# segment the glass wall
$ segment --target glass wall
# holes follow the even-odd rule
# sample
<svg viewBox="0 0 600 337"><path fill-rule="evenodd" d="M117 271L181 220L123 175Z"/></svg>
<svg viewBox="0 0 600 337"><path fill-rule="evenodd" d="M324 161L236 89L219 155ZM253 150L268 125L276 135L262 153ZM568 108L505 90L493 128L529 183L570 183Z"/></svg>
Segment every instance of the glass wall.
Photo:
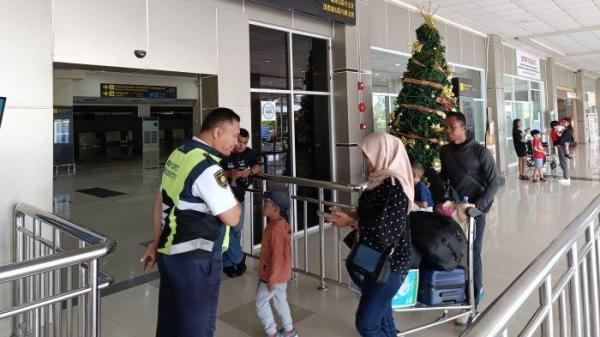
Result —
<svg viewBox="0 0 600 337"><path fill-rule="evenodd" d="M508 167L517 165L517 159L513 144L512 131L512 127L514 119L521 119L523 122L523 128L531 130L535 129L539 130L543 133L547 132L548 127L543 119L543 111L545 107L544 95L542 82L534 81L509 75L504 75L505 109L505 113L507 133L507 137L504 143L507 155Z"/></svg>
<svg viewBox="0 0 600 337"><path fill-rule="evenodd" d="M251 98L252 132L253 150L262 157L264 173L292 176L328 181L332 180L330 104L331 98L329 58L330 39L309 36L286 30L278 30L257 25L250 25ZM260 197L256 197L254 208L256 233L261 233L262 219L260 215L261 202ZM309 226L318 224L317 208L311 204L308 208L307 222ZM299 203L296 209L297 225L304 227L303 204ZM309 197L318 197L317 190L300 188L294 193ZM270 183L269 189L281 189L288 192L288 185ZM255 239L256 243L260 242L260 234Z"/></svg>
<svg viewBox="0 0 600 337"><path fill-rule="evenodd" d="M375 131L389 131L390 115L395 109L394 102L402 88L402 78L407 66L410 55L402 53L394 53L374 48L371 52L373 91L373 123ZM470 127L476 140L483 143L485 138L485 125L486 121L485 108L485 99L484 74L483 70L457 65L450 63L449 65L454 72L454 76L460 78L462 82L469 83L473 89L469 91L470 99L464 99L461 103L461 108L469 117Z"/></svg>

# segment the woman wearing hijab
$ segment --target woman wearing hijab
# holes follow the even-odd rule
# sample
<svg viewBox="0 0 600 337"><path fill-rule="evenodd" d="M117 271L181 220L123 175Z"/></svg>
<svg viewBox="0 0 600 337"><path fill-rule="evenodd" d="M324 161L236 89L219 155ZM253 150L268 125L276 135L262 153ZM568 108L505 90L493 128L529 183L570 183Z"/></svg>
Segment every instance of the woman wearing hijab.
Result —
<svg viewBox="0 0 600 337"><path fill-rule="evenodd" d="M359 231L359 242L382 252L393 250L389 258L391 273L385 283L378 283L367 278L359 281L353 278L361 290L361 298L356 314L356 328L362 337L395 337L397 333L393 318L391 302L401 285L409 269L411 240L408 222L408 212L413 209L414 187L410 161L403 144L399 139L389 134L377 132L368 135L359 146L362 152L370 174L367 188L360 196L357 212L345 212L334 208L327 220L338 227L351 226Z"/></svg>

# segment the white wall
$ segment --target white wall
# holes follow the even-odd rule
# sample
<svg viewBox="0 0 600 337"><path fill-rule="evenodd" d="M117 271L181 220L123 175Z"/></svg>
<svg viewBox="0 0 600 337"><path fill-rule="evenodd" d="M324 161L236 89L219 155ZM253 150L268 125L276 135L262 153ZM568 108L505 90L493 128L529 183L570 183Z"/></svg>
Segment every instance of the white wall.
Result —
<svg viewBox="0 0 600 337"><path fill-rule="evenodd" d="M555 86L559 87L568 88L575 90L576 88L576 77L575 72L569 69L563 67L558 64L553 70L554 76L554 80Z"/></svg>
<svg viewBox="0 0 600 337"><path fill-rule="evenodd" d="M13 206L18 202L25 202L51 211L52 189L52 74L51 51L51 2L32 0L19 1L3 1L0 13L0 45L4 47L0 53L0 96L7 96L7 106L0 131L0 230L0 265L6 265L12 258L12 248L13 226L12 222ZM10 306L10 293L0 293L0 307ZM0 323L0 335L7 336L9 332L8 322ZM2 291L8 290L5 286Z"/></svg>

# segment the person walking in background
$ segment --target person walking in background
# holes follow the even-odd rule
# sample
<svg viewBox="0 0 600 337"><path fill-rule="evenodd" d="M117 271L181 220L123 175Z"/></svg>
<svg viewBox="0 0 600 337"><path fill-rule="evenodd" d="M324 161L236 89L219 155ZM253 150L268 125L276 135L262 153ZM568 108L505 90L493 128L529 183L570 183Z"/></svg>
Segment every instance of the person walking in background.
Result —
<svg viewBox="0 0 600 337"><path fill-rule="evenodd" d="M557 128L557 133L559 137L558 142L557 140L558 147L557 147L560 166L563 174L563 176L559 181L560 184L567 186L571 184L570 169L570 163L567 161L573 157L570 153L570 144L574 141L572 128L570 125L570 120L565 118L561 123L562 128Z"/></svg>
<svg viewBox="0 0 600 337"><path fill-rule="evenodd" d="M411 261L411 244L410 229L408 225L408 214L414 207L414 184L410 161L403 144L398 138L386 133L376 132L367 136L359 147L362 152L369 171L369 181L366 189L359 197L357 212L346 212L334 208L326 220L336 226L341 227L349 226L359 230L358 244L364 244L379 252L386 252L393 248L389 257L391 273L383 283L379 283L358 271L347 260L347 269L353 281L361 290L361 296L355 319L356 328L362 337L397 337L391 302L407 274Z"/></svg>
<svg viewBox="0 0 600 337"><path fill-rule="evenodd" d="M525 137L525 133L522 129L523 125L521 119L515 119L513 122L513 129L512 133L514 149L518 158L519 174L519 179L523 180L527 180L529 179L526 173L527 161L527 149Z"/></svg>
<svg viewBox="0 0 600 337"><path fill-rule="evenodd" d="M541 132L538 130L531 131L531 136L533 137L532 141L532 145L534 164L533 183L541 182L545 182L546 181L542 172L542 168L544 167L544 161L546 153L541 141Z"/></svg>
<svg viewBox="0 0 600 337"><path fill-rule="evenodd" d="M262 212L267 219L267 225L263 231L258 275L259 281L256 298L256 309L264 329L268 337L297 337L298 335L294 327L286 294L287 284L291 276L292 269L291 264L291 228L286 219L290 203L288 195L280 191L266 192ZM282 329L278 330L270 304L271 300L281 319L283 325Z"/></svg>

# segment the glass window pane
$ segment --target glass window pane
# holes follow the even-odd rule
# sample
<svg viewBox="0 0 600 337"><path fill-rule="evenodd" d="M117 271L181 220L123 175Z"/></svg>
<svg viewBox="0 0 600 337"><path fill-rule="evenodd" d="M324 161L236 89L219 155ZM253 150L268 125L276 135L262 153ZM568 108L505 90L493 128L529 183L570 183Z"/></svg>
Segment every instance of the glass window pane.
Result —
<svg viewBox="0 0 600 337"><path fill-rule="evenodd" d="M394 98L389 96L383 95L373 94L373 113L374 131L388 132L389 128L388 126L390 113L390 101Z"/></svg>
<svg viewBox="0 0 600 337"><path fill-rule="evenodd" d="M315 95L295 95L294 100L294 120L296 176L313 179L329 181L331 179L330 162L330 138L329 105L329 96Z"/></svg>
<svg viewBox="0 0 600 337"><path fill-rule="evenodd" d="M528 85L528 81L515 78L514 80L515 100L516 101L527 101L529 100L528 93L529 90Z"/></svg>
<svg viewBox="0 0 600 337"><path fill-rule="evenodd" d="M371 50L372 78L373 92L382 93L389 93L398 95L402 88L402 79L403 75L406 70L409 58L405 56L389 53L377 50Z"/></svg>
<svg viewBox="0 0 600 337"><path fill-rule="evenodd" d="M530 82L531 88L531 89L535 89L539 90L540 88L540 84L541 83L532 81Z"/></svg>
<svg viewBox="0 0 600 337"><path fill-rule="evenodd" d="M289 89L288 44L288 33L281 31L250 25L250 40L251 86L253 88Z"/></svg>
<svg viewBox="0 0 600 337"><path fill-rule="evenodd" d="M288 115L289 107L289 95L283 94L251 93L252 129L260 132L253 132L252 138L253 150L261 155L263 163L263 171L268 174L291 175L291 160L288 134L289 128L289 119Z"/></svg>
<svg viewBox="0 0 600 337"><path fill-rule="evenodd" d="M294 82L294 89L298 90L313 91L329 91L328 58L328 44L327 40L293 34L292 39Z"/></svg>
<svg viewBox="0 0 600 337"><path fill-rule="evenodd" d="M479 142L485 142L485 128L486 118L484 108L484 103L480 100L475 100L472 105L474 118L473 132L475 136L475 140Z"/></svg>
<svg viewBox="0 0 600 337"><path fill-rule="evenodd" d="M482 92L481 77L481 72L476 70L471 69L463 68L456 66L454 69L454 77L459 77L463 83L471 84L472 96L474 98L483 98Z"/></svg>
<svg viewBox="0 0 600 337"><path fill-rule="evenodd" d="M504 86L505 96L505 100L510 101L514 100L513 99L513 80L511 77L505 76L504 77Z"/></svg>

